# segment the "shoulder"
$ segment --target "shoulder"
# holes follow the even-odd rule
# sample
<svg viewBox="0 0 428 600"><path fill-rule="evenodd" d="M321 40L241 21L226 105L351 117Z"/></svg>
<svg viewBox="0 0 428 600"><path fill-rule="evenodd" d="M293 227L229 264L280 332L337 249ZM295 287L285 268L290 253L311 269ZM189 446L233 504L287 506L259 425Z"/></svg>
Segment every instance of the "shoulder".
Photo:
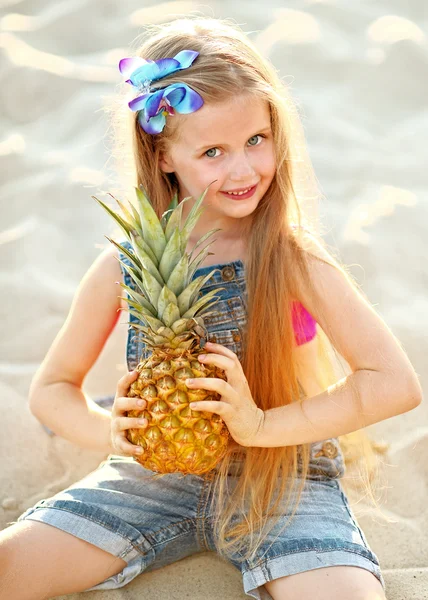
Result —
<svg viewBox="0 0 428 600"><path fill-rule="evenodd" d="M335 348L349 365L352 371L366 369L374 371L387 371L398 374L403 380L414 379L414 374L407 358L396 338L349 273L346 265L339 263L317 238L306 231L302 238L309 257L308 268L309 281L298 282L299 299L321 327Z"/></svg>
<svg viewBox="0 0 428 600"><path fill-rule="evenodd" d="M114 244L109 242L98 255L86 273L82 281L87 280L91 286L95 286L102 291L102 296L104 300L109 289L113 293L116 299L122 307L126 306L124 289L118 288L118 283L123 283L124 279L123 270L119 260L124 260L124 256Z"/></svg>
<svg viewBox="0 0 428 600"><path fill-rule="evenodd" d="M292 235L295 245L299 247L299 252L303 251L305 269L299 269L299 278L296 282L295 292L298 300L312 316L330 338L335 337L339 328L346 329L345 321L350 325L351 319L350 309L355 302L360 303L361 298L356 285L348 274L345 267L339 264L320 235L307 228L292 226ZM337 338L333 342L336 346Z"/></svg>
<svg viewBox="0 0 428 600"><path fill-rule="evenodd" d="M314 258L337 268L339 265L336 259L329 250L325 241L321 236L306 226L299 226L293 222L290 226L291 235L296 244L307 254L309 258Z"/></svg>
<svg viewBox="0 0 428 600"><path fill-rule="evenodd" d="M120 276L120 271L113 248L105 247L95 258L83 276L75 292L68 316L50 348L48 353L38 370L34 380L50 383L58 381L66 381L81 386L88 372L95 362L117 322L119 317L119 311L118 289L116 282Z"/></svg>

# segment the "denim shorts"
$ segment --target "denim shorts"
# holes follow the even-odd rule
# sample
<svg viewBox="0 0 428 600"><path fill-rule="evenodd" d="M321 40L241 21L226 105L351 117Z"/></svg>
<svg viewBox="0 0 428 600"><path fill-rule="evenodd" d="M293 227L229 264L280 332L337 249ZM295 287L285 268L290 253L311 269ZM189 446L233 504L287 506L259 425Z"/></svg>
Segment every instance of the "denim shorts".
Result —
<svg viewBox="0 0 428 600"><path fill-rule="evenodd" d="M216 469L205 476L170 474L157 478L153 472L144 468L131 457L111 455L98 468L70 487L50 498L42 500L19 517L18 522L27 519L40 521L62 529L124 560L127 564L121 572L86 590L109 590L123 587L140 574L152 571L195 554L208 551L216 552L212 515L209 508ZM338 479L307 479L297 512L290 524L277 538L274 527L271 536L251 561L243 561L237 556L229 562L242 573L244 591L248 595L259 600L272 599L263 585L273 579L318 568L341 565L360 567L373 573L385 588L377 557L371 550L355 518ZM239 461L234 461L235 469L230 472L228 486L230 490L239 475ZM279 522L278 529L285 525L287 516L284 512L284 519Z"/></svg>
<svg viewBox="0 0 428 600"><path fill-rule="evenodd" d="M216 552L212 515L210 511L216 469L202 476L175 473L157 477L131 457L110 455L99 467L78 482L52 497L42 500L22 514L18 520L30 519L48 523L91 543L124 560L127 564L122 572L89 589L104 590L123 587L141 573L149 572L197 553L209 551ZM379 564L355 518L339 480L345 473L343 455L337 437L311 444L309 473L297 512L292 521L276 539L275 528L251 561L246 561L237 556L231 562L242 574L245 594L257 599L271 599L263 586L266 582L280 577L323 567L342 565L361 567L373 573L385 587ZM226 288L216 294L219 298L214 314L204 319L210 340L226 346L242 358L242 341L246 320L246 298L244 264L239 260L198 269L193 276L206 275L215 268L214 273L201 290L200 295L216 288ZM140 358L148 357L148 352L131 327L128 333L126 356L128 370L134 370ZM237 458L228 474L230 490L239 476L241 463ZM135 289L132 279L122 266L125 285ZM288 521L286 511L276 527L279 531ZM130 266L128 257L121 253L119 258ZM114 400L112 396L106 398L105 407ZM131 323L137 321L135 316L129 315ZM127 241L122 244L130 249Z"/></svg>

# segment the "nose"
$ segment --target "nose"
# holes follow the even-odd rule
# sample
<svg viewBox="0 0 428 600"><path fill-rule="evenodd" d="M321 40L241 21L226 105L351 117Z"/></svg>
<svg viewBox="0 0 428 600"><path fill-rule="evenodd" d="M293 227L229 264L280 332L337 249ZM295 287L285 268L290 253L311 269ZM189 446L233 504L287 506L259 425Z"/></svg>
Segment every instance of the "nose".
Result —
<svg viewBox="0 0 428 600"><path fill-rule="evenodd" d="M255 171L248 157L245 153L238 153L233 159L230 171L230 180L236 182L247 181L254 176Z"/></svg>

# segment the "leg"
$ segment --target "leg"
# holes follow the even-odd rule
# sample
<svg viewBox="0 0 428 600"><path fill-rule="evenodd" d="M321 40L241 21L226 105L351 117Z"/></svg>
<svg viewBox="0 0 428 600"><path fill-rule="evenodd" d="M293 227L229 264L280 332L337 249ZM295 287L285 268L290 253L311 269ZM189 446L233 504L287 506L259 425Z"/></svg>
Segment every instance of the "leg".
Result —
<svg viewBox="0 0 428 600"><path fill-rule="evenodd" d="M120 572L125 566L126 562L95 546L70 534L50 525L35 521L25 520L13 524L0 533L0 598L8 598L8 600L43 600L57 596L85 590Z"/></svg>
<svg viewBox="0 0 428 600"><path fill-rule="evenodd" d="M377 577L367 570L359 567L349 566L334 566L315 569L292 575L279 578L266 583L265 587L274 600L297 600L310 598L314 600L354 600L386 600L383 588Z"/></svg>

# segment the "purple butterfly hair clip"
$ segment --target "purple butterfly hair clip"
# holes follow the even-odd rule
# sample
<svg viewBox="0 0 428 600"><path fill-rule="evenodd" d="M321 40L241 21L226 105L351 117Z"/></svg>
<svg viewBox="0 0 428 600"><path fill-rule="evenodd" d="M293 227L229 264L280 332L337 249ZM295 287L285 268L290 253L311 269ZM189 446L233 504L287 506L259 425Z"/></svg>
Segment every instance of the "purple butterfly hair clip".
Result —
<svg viewBox="0 0 428 600"><path fill-rule="evenodd" d="M180 51L174 58L166 58L153 61L144 59L140 57L124 58L119 61L119 69L122 74L127 77L127 82L143 94L135 98L127 104L132 111L138 111L138 122L145 132L156 135L162 131L166 123L166 114L174 115L174 110L185 115L197 111L204 103L202 97L185 83L175 83L154 91L150 91L150 86L153 81L157 81L177 71L189 68L200 53L189 50Z"/></svg>

